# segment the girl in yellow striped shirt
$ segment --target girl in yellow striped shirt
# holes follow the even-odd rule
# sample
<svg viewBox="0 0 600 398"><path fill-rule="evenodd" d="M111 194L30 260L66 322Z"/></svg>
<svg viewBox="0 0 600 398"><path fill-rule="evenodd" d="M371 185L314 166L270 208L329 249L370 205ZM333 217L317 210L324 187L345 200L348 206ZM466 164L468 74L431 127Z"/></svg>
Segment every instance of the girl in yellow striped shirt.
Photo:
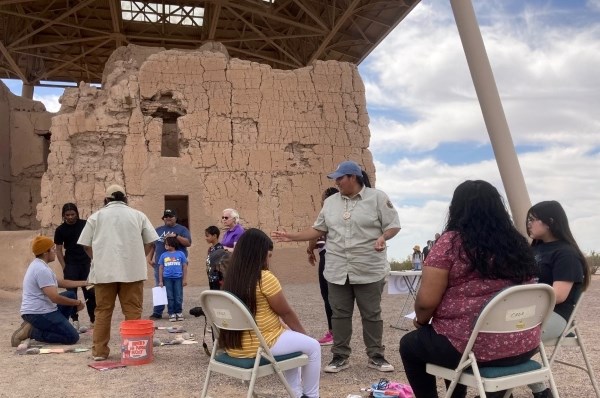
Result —
<svg viewBox="0 0 600 398"><path fill-rule="evenodd" d="M282 355L300 351L309 356L309 363L299 369L284 371L286 379L296 394L296 398L319 398L319 389L321 358L321 348L318 341L308 336L294 311L287 302L278 279L268 270L273 248L273 242L262 230L251 228L241 236L234 249L222 289L233 293L247 305L253 315L260 330L273 355ZM245 358L254 357L258 348L258 341L254 333L247 331L232 331L222 330L218 343L232 356Z"/></svg>

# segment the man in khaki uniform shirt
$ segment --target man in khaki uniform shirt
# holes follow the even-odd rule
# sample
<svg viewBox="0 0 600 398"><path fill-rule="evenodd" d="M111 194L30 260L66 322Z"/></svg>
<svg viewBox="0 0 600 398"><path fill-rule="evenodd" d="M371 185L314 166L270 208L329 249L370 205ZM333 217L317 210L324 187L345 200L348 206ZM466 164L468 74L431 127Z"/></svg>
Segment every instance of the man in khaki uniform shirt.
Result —
<svg viewBox="0 0 600 398"><path fill-rule="evenodd" d="M95 285L96 302L95 319L92 354L95 360L105 360L110 352L109 348L111 321L117 295L119 298L121 308L126 320L141 319L143 300L143 284L147 277L146 256L155 241L160 239L150 221L145 214L128 206L124 188L117 185L112 185L106 190L105 206L89 217L78 241L83 246L92 260L88 281Z"/></svg>

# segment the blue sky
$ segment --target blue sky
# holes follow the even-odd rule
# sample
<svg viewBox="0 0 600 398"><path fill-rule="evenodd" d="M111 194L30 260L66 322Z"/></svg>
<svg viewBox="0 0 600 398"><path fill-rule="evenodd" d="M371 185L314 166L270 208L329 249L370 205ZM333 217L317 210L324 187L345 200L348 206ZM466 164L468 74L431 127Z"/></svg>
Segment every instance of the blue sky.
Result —
<svg viewBox="0 0 600 398"><path fill-rule="evenodd" d="M377 187L387 192L398 209L403 227L397 237L389 242L389 258L404 259L415 244L423 245L443 228L450 198L455 187L466 179L485 179L504 192L448 0L422 0L411 13L369 56L359 67L365 85L370 118L371 144L377 171ZM567 211L576 239L584 251L600 250L600 178L600 74L600 0L545 1L541 0L504 0L500 1L473 1L485 43L532 203L551 199L560 201ZM35 98L44 102L49 111L58 111L61 89L35 88ZM4 81L16 94L20 94L20 82Z"/></svg>

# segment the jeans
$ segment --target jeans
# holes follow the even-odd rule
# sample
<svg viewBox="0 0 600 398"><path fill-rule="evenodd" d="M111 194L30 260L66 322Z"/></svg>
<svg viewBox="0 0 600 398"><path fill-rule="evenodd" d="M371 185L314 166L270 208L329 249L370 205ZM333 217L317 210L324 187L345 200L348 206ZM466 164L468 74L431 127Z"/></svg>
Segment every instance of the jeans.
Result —
<svg viewBox="0 0 600 398"><path fill-rule="evenodd" d="M457 367L463 354L457 351L446 337L437 333L431 325L426 325L404 335L400 341L400 353L407 378L416 398L437 398L436 378L426 372L426 364L430 363L453 369ZM485 362L478 362L478 367L495 366L510 366L526 362L537 352L537 348L531 351L512 357L503 358ZM452 398L464 398L466 394L466 386L458 384L452 394ZM446 379L446 387L450 384Z"/></svg>
<svg viewBox="0 0 600 398"><path fill-rule="evenodd" d="M169 315L178 314L182 313L183 295L183 282L182 278L163 278L163 284L166 288L168 304L168 311Z"/></svg>
<svg viewBox="0 0 600 398"><path fill-rule="evenodd" d="M31 338L42 342L62 344L67 344L69 345L77 343L79 339L78 331L69 323L69 318L72 314L77 312L76 307L72 306L58 305L58 310L45 314L23 314L22 318L33 326L31 333ZM76 299L76 294L70 291L66 291L59 294L65 297Z"/></svg>
<svg viewBox="0 0 600 398"><path fill-rule="evenodd" d="M319 252L320 259L319 262L319 267L318 274L320 290L322 298L324 303L326 316L328 325L328 330L332 331L332 310L329 302L328 295L328 283L324 277L323 273L325 266L325 255L326 251L323 250Z"/></svg>
<svg viewBox="0 0 600 398"><path fill-rule="evenodd" d="M63 271L64 279L79 281L88 279L90 268L90 264L73 264L67 263ZM95 319L95 309L96 305L95 300L95 293L93 289L88 289L81 287L86 304L86 309L91 323L94 323ZM70 317L75 321L79 320L78 312L76 310ZM67 290L75 293L75 300L77 297L77 288L68 288Z"/></svg>
<svg viewBox="0 0 600 398"><path fill-rule="evenodd" d="M125 320L137 320L141 319L143 303L143 289L144 281L124 283L124 282L103 283L95 285L96 301L96 319L93 337L93 342L92 355L96 357L108 357L110 353L108 345L110 340L111 322L117 296L118 296L121 307Z"/></svg>
<svg viewBox="0 0 600 398"><path fill-rule="evenodd" d="M165 308L165 305L159 305L153 307L153 315L162 316L162 314ZM154 272L155 286L159 286L159 264L155 264L153 268L154 268Z"/></svg>
<svg viewBox="0 0 600 398"><path fill-rule="evenodd" d="M352 319L355 302L360 312L363 332L363 339L368 357L371 358L385 355L382 339L383 335L383 320L381 314L381 299L385 279L376 282L364 284L350 284L348 278L343 286L328 282L329 300L332 310L332 321L334 342L331 351L335 356L347 358L351 355L350 343L352 335Z"/></svg>

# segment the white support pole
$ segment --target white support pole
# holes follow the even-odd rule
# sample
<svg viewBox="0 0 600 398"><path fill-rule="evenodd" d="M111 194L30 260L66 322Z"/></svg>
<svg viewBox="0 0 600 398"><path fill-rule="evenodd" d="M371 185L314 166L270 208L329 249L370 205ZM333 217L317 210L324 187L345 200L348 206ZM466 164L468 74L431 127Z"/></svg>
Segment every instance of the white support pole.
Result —
<svg viewBox="0 0 600 398"><path fill-rule="evenodd" d="M527 236L525 222L527 211L531 205L530 200L504 112L493 74L471 0L450 0L455 19L474 85L500 173L514 221L517 228L523 235Z"/></svg>
<svg viewBox="0 0 600 398"><path fill-rule="evenodd" d="M22 88L22 92L21 96L28 99L33 99L34 87L34 85L27 83L23 83Z"/></svg>

